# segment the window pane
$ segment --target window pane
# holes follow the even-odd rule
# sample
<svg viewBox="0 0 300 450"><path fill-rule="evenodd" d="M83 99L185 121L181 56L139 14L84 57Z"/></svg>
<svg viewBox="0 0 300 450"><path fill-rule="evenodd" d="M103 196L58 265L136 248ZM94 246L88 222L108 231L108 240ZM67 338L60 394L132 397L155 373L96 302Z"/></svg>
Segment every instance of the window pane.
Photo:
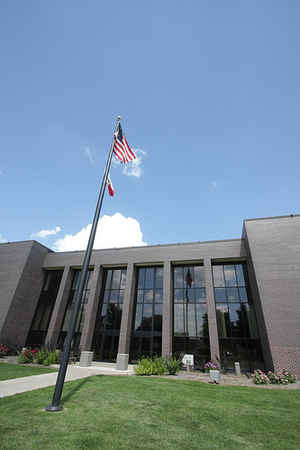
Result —
<svg viewBox="0 0 300 450"><path fill-rule="evenodd" d="M145 279L145 289L152 289L154 286L154 268L146 268Z"/></svg>
<svg viewBox="0 0 300 450"><path fill-rule="evenodd" d="M51 272L49 271L47 272L46 272L44 284L43 289L43 291L48 291L50 285L51 279Z"/></svg>
<svg viewBox="0 0 300 450"><path fill-rule="evenodd" d="M189 304L191 305L187 305L186 312L188 318L187 327L187 333L188 335L193 337L196 336L196 326L195 305L193 304Z"/></svg>
<svg viewBox="0 0 300 450"><path fill-rule="evenodd" d="M206 303L206 288L198 288L200 289L195 289L195 299L196 303L200 302L202 303Z"/></svg>
<svg viewBox="0 0 300 450"><path fill-rule="evenodd" d="M224 275L223 270L223 266L221 265L216 265L218 266L213 266L213 272L214 286L217 287L225 287Z"/></svg>
<svg viewBox="0 0 300 450"><path fill-rule="evenodd" d="M239 302L239 295L238 288L227 288L227 296L228 302Z"/></svg>
<svg viewBox="0 0 300 450"><path fill-rule="evenodd" d="M243 304L242 307L246 312L247 316L247 321L249 329L249 336L252 338L257 338L259 337L258 332L254 307L253 305L249 305Z"/></svg>
<svg viewBox="0 0 300 450"><path fill-rule="evenodd" d="M105 289L110 289L111 285L112 271L113 270L109 270L105 273L107 274L106 276L106 280Z"/></svg>
<svg viewBox="0 0 300 450"><path fill-rule="evenodd" d="M138 287L139 289L143 289L144 287L145 271L145 269L143 268L139 268L138 271Z"/></svg>
<svg viewBox="0 0 300 450"><path fill-rule="evenodd" d="M152 304L144 304L143 315L142 325L142 329L146 331L151 331L152 329Z"/></svg>
<svg viewBox="0 0 300 450"><path fill-rule="evenodd" d="M127 273L126 269L122 269L121 272L121 278L120 289L125 289L126 285Z"/></svg>
<svg viewBox="0 0 300 450"><path fill-rule="evenodd" d="M239 286L245 286L245 282L243 270L243 265L241 264L237 264L236 266L236 270L237 282Z"/></svg>
<svg viewBox="0 0 300 450"><path fill-rule="evenodd" d="M194 266L194 287L205 287L204 266Z"/></svg>
<svg viewBox="0 0 300 450"><path fill-rule="evenodd" d="M183 305L181 304L177 304L175 305L174 306L174 334L177 335L183 335L184 331L183 314Z"/></svg>
<svg viewBox="0 0 300 450"><path fill-rule="evenodd" d="M157 267L156 270L156 276L155 287L161 289L163 288L163 268L159 267Z"/></svg>
<svg viewBox="0 0 300 450"><path fill-rule="evenodd" d="M136 309L135 325L134 329L136 330L134 331L139 331L141 329L142 315L142 304L137 304Z"/></svg>
<svg viewBox="0 0 300 450"><path fill-rule="evenodd" d="M217 319L218 331L219 337L229 337L230 335L230 325L228 308L227 304L217 304L216 307Z"/></svg>
<svg viewBox="0 0 300 450"><path fill-rule="evenodd" d="M174 292L174 300L175 304L177 301L177 303L179 302L183 302L184 294L184 290L182 289L175 289Z"/></svg>
<svg viewBox="0 0 300 450"><path fill-rule="evenodd" d="M183 267L174 267L174 287L177 288L183 288Z"/></svg>
<svg viewBox="0 0 300 450"><path fill-rule="evenodd" d="M194 274L193 267L184 267L184 287L194 287Z"/></svg>
<svg viewBox="0 0 300 450"><path fill-rule="evenodd" d="M144 304L143 315L143 317L152 317L152 304Z"/></svg>
<svg viewBox="0 0 300 450"><path fill-rule="evenodd" d="M158 289L156 290L155 291L155 303L162 303L163 301L163 291L162 289Z"/></svg>
<svg viewBox="0 0 300 450"><path fill-rule="evenodd" d="M145 290L144 293L144 303L151 303L152 305L153 299L153 290Z"/></svg>
<svg viewBox="0 0 300 450"><path fill-rule="evenodd" d="M185 296L184 294L184 301L189 303L193 303L195 302L194 289L185 289L184 292Z"/></svg>
<svg viewBox="0 0 300 450"><path fill-rule="evenodd" d="M122 304L124 300L124 290L120 290L119 299L119 303L121 303Z"/></svg>
<svg viewBox="0 0 300 450"><path fill-rule="evenodd" d="M101 316L104 317L106 316L107 310L107 304L103 304L101 312Z"/></svg>
<svg viewBox="0 0 300 450"><path fill-rule="evenodd" d="M224 265L224 269L225 283L227 287L236 286L237 284L234 265Z"/></svg>
<svg viewBox="0 0 300 450"><path fill-rule="evenodd" d="M111 290L110 299L110 303L118 303L119 295L119 291L117 290L113 290L112 292Z"/></svg>
<svg viewBox="0 0 300 450"><path fill-rule="evenodd" d="M76 270L74 276L72 286L72 290L74 290L78 289L79 283L79 279L81 271L80 270Z"/></svg>
<svg viewBox="0 0 300 450"><path fill-rule="evenodd" d="M197 327L197 336L203 337L207 337L209 335L208 328L208 322L207 305L197 304L196 307Z"/></svg>
<svg viewBox="0 0 300 450"><path fill-rule="evenodd" d="M196 303L203 302L201 303L206 302L206 289L204 288L197 288L199 289L194 289L194 296L195 298L194 300Z"/></svg>
<svg viewBox="0 0 300 450"><path fill-rule="evenodd" d="M119 289L120 287L121 270L119 269L114 269L113 272L113 277L112 282L111 289Z"/></svg>
<svg viewBox="0 0 300 450"><path fill-rule="evenodd" d="M161 331L162 329L162 304L156 304L155 306L155 310L153 324L154 331Z"/></svg>
<svg viewBox="0 0 300 450"><path fill-rule="evenodd" d="M224 288L215 288L215 296L216 302L222 303L226 302L227 298L226 297L226 289Z"/></svg>
<svg viewBox="0 0 300 450"><path fill-rule="evenodd" d="M143 292L145 291L141 290L138 290L137 293L137 303L142 303L143 301Z"/></svg>
<svg viewBox="0 0 300 450"><path fill-rule="evenodd" d="M120 304L116 304L115 307L114 316L114 320L113 324L114 328L115 329L119 330L121 326L122 307L122 305Z"/></svg>
<svg viewBox="0 0 300 450"><path fill-rule="evenodd" d="M241 324L242 319L241 314L240 304L230 304L229 307L229 311L231 327L231 336L234 337L242 337Z"/></svg>
<svg viewBox="0 0 300 450"><path fill-rule="evenodd" d="M110 291L106 290L105 292L104 290L104 297L103 299L104 303L108 303L109 299Z"/></svg>
<svg viewBox="0 0 300 450"><path fill-rule="evenodd" d="M247 292L245 287L240 287L239 289L240 301L243 302L247 302L248 300Z"/></svg>

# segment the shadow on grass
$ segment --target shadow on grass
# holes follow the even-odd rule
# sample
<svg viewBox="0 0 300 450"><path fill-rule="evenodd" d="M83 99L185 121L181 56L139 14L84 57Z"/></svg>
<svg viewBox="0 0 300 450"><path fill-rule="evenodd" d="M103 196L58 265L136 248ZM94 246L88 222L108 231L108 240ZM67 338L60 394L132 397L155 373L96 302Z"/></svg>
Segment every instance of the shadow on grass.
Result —
<svg viewBox="0 0 300 450"><path fill-rule="evenodd" d="M89 381L90 377L88 377L83 379L80 382L64 396L62 397L61 401L61 405L63 405L78 391ZM104 375L96 375L101 377Z"/></svg>

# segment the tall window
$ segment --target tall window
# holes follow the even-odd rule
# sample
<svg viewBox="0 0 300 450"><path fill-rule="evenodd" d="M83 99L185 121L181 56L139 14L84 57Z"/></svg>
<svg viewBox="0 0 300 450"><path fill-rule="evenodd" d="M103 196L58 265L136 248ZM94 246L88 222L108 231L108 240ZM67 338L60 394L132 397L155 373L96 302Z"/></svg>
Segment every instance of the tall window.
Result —
<svg viewBox="0 0 300 450"><path fill-rule="evenodd" d="M124 294L126 283L126 268L121 268L119 269L108 269L104 271L104 280L101 292L98 312L97 315L93 343L93 347L95 354L95 359L101 360L116 361L119 340Z"/></svg>
<svg viewBox="0 0 300 450"><path fill-rule="evenodd" d="M173 345L173 351L178 354L181 353L189 353L194 354L195 365L201 366L204 362L210 358L209 344L208 321L204 272L204 267L201 265L186 265L182 266L174 266L173 271L173 296L174 300Z"/></svg>
<svg viewBox="0 0 300 450"><path fill-rule="evenodd" d="M73 276L72 283L67 305L61 330L58 347L62 348L65 339L68 331L72 315L74 304L75 294L79 287L80 278L81 270L77 269L73 271ZM74 351L77 351L79 347L81 335L84 319L85 310L84 306L88 301L89 294L90 290L90 285L93 272L93 268L88 271L86 282L84 288L80 309L78 316L74 334L73 342L72 346Z"/></svg>
<svg viewBox="0 0 300 450"><path fill-rule="evenodd" d="M213 273L217 320L222 364L230 369L233 368L235 361L239 361L243 370L251 370L262 366L262 361L259 338L254 307L248 286L245 268L243 264L222 264L213 266Z"/></svg>
<svg viewBox="0 0 300 450"><path fill-rule="evenodd" d="M63 272L62 270L57 270L53 271L45 271L44 281L38 304L27 340L26 345L34 346L38 346L43 345L46 335L56 298L61 280Z"/></svg>
<svg viewBox="0 0 300 450"><path fill-rule="evenodd" d="M133 324L133 329L130 356L131 360L135 360L143 355L161 355L162 318L163 300L163 267L142 267L137 269L137 282L136 291L135 312Z"/></svg>

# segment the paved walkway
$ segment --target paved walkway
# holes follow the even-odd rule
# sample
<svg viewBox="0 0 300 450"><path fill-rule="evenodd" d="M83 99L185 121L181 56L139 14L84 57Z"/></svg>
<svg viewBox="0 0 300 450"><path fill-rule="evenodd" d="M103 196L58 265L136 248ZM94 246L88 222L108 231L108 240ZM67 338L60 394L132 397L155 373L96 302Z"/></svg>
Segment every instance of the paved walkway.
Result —
<svg viewBox="0 0 300 450"><path fill-rule="evenodd" d="M55 385L57 377L57 372L31 376L30 376L8 380L0 381L0 398L14 395L20 393ZM68 367L65 382L97 375L133 375L134 373L133 368L129 366L129 371L118 371L112 366L98 366L82 367L74 365L69 365ZM55 368L56 366L50 366Z"/></svg>

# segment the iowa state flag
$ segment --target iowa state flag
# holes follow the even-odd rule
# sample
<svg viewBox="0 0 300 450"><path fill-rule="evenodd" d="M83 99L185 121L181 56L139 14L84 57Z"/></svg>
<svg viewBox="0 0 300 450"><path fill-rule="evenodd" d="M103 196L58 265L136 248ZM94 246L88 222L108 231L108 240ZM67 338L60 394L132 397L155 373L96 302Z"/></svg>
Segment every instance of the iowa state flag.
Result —
<svg viewBox="0 0 300 450"><path fill-rule="evenodd" d="M110 196L114 196L114 189L110 178L108 174L107 179L107 183L108 191Z"/></svg>

